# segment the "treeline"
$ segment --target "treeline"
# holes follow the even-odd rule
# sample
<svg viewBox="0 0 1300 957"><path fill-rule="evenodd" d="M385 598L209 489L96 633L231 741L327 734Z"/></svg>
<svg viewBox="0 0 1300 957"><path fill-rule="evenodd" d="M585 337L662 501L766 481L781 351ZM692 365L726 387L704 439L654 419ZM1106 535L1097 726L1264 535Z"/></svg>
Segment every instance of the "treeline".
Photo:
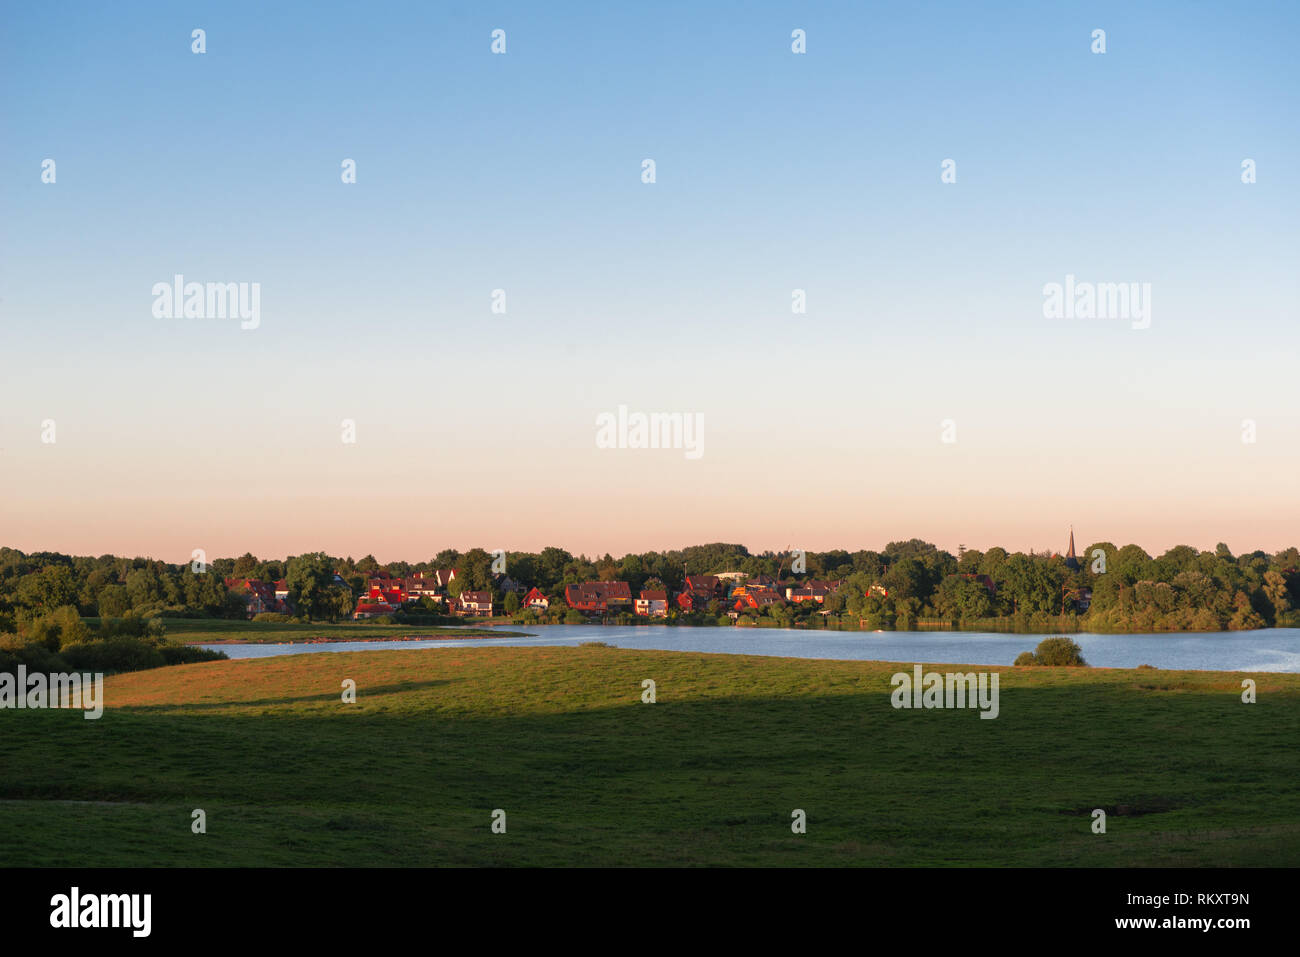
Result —
<svg viewBox="0 0 1300 957"><path fill-rule="evenodd" d="M492 591L499 607L514 615L519 601L506 587L539 588L552 602L548 620L565 620L564 585L588 581L627 581L634 595L647 586L679 592L686 576L738 571L793 583L815 580L840 582L840 587L817 610L818 625L906 630L933 619L971 627L996 619L1012 622L1016 631L1057 630L1062 619L1073 619L1077 629L1102 632L1247 629L1273 626L1300 627L1300 552L1294 547L1272 554L1260 550L1235 556L1221 543L1211 552L1180 545L1155 558L1136 545L1095 542L1080 551L1077 571L1058 555L968 549L957 556L915 539L887 544L883 550L752 553L742 545L717 543L666 551L590 558L550 546L537 553L443 550L424 562L379 562L371 555L358 559L314 553L278 560L246 555L213 560L204 571L141 558L85 558L0 548L0 633L66 605L87 616L244 617L244 600L224 588L224 577L285 580L296 616L316 620L346 618L369 578L382 570L398 578L455 567L457 575L447 590L453 598L463 590ZM745 614L757 624L782 625L807 620L811 605L779 604ZM720 601L691 616L672 615L689 620L716 619L728 610ZM438 613L443 604L425 601L423 611ZM349 588L333 582L337 572Z"/></svg>

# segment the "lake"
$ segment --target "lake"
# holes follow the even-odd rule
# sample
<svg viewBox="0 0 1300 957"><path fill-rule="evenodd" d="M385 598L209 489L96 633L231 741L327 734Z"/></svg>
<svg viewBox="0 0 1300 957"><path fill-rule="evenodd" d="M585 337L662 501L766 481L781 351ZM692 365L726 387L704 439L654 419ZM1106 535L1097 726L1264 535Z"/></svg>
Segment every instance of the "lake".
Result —
<svg viewBox="0 0 1300 957"><path fill-rule="evenodd" d="M551 625L530 627L537 637L274 644L226 644L202 646L222 650L232 658L256 658L290 654L477 646L559 646L598 641L625 648L809 658L990 665L1011 665L1018 653L1033 649L1045 635L963 632L849 632L713 627ZM1300 629L1266 629L1240 632L1100 635L1083 633L1071 636L1081 646L1085 658L1092 666L1132 668L1144 663L1163 669L1275 672L1300 672Z"/></svg>

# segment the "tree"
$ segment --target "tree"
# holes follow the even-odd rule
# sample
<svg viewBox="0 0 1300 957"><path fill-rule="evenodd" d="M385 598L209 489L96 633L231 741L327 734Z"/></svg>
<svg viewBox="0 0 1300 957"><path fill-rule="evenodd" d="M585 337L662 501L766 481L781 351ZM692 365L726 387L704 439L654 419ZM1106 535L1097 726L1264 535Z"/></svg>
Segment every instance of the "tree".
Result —
<svg viewBox="0 0 1300 957"><path fill-rule="evenodd" d="M46 565L38 573L24 577L18 589L17 598L19 603L38 613L48 613L57 608L74 604L77 600L78 588L72 569L65 565Z"/></svg>
<svg viewBox="0 0 1300 957"><path fill-rule="evenodd" d="M97 598L97 611L100 617L121 617L130 609L130 602L127 590L124 586L117 584L108 584L100 591Z"/></svg>
<svg viewBox="0 0 1300 957"><path fill-rule="evenodd" d="M475 591L488 590L491 586L491 569L492 558L484 549L475 547L471 549L461 557L457 572L457 578L461 583L461 591Z"/></svg>
<svg viewBox="0 0 1300 957"><path fill-rule="evenodd" d="M161 583L157 575L152 568L147 567L133 570L126 575L126 588L133 608L140 609L155 603L161 599L162 594Z"/></svg>
<svg viewBox="0 0 1300 957"><path fill-rule="evenodd" d="M332 560L322 552L316 552L289 559L285 578L290 603L299 615L314 619L337 617L340 604L339 596L331 593L334 572ZM343 589L333 588L339 593Z"/></svg>
<svg viewBox="0 0 1300 957"><path fill-rule="evenodd" d="M506 593L504 601L504 605L506 613L512 616L518 612L520 607L520 600L518 596L515 592L511 591Z"/></svg>
<svg viewBox="0 0 1300 957"><path fill-rule="evenodd" d="M1265 573L1264 577L1263 592L1272 606L1274 618L1286 612L1290 607L1286 578L1279 572L1270 570Z"/></svg>

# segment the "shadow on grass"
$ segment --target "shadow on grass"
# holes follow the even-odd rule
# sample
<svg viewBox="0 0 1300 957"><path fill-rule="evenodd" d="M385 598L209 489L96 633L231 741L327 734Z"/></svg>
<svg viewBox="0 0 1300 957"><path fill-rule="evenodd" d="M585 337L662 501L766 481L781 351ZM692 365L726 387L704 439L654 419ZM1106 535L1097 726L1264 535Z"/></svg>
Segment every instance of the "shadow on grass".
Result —
<svg viewBox="0 0 1300 957"><path fill-rule="evenodd" d="M465 707L464 699L404 698L395 692L446 687L452 678L387 684L341 710L230 714L230 710L338 700L338 693L245 701L121 707L90 723L74 712L8 712L0 742L0 797L25 801L142 801L134 828L89 808L43 805L39 813L0 815L0 845L32 849L28 863L41 863L43 842L75 842L122 864L161 864L180 860L229 865L338 863L337 840L357 831L346 863L671 864L926 864L1098 866L1300 863L1300 797L1294 789L1300 696L1284 695L1247 707L1232 692L1149 694L1124 684L1003 688L998 720L980 720L978 710L894 710L882 690L810 696L718 697L529 714L526 693L503 715L441 712L439 706ZM221 840L176 849L172 820L188 807L205 807ZM1116 816L1106 836L1090 834L1090 810L1101 806ZM488 816L496 808L508 811L510 839L494 841ZM807 813L808 833L795 836L789 825L795 808ZM368 696L389 695L382 712L366 711Z"/></svg>
<svg viewBox="0 0 1300 957"><path fill-rule="evenodd" d="M224 699L220 701L159 704L136 704L120 706L109 710L125 714L134 712L145 713L164 713L180 714L192 711L225 710L256 707L265 708L311 702L330 703L342 705L341 690L306 695L283 696L255 699ZM402 682L379 686L362 686L358 688L358 697L377 697L396 694L409 691L424 690L450 685L465 679L455 678Z"/></svg>

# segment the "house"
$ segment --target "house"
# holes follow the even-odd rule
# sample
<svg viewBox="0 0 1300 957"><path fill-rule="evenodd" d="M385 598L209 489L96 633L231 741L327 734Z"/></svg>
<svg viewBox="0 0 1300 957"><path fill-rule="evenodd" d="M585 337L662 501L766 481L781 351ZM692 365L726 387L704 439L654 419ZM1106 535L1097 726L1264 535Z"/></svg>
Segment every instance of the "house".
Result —
<svg viewBox="0 0 1300 957"><path fill-rule="evenodd" d="M258 614L270 612L287 614L289 610L287 603L276 597L276 584L255 579L229 578L223 579L228 590L240 595L244 599L246 616L251 619Z"/></svg>
<svg viewBox="0 0 1300 957"><path fill-rule="evenodd" d="M733 607L737 612L747 608L761 609L771 605L781 603L782 599L777 591L768 587L750 587L738 589L732 594L736 599Z"/></svg>
<svg viewBox="0 0 1300 957"><path fill-rule="evenodd" d="M1093 593L1091 588L1083 587L1070 593L1070 596L1074 602L1079 613L1086 613L1090 607Z"/></svg>
<svg viewBox="0 0 1300 957"><path fill-rule="evenodd" d="M632 604L632 600L629 582L589 582L587 583L567 585L565 589L565 598L570 608L582 611L604 611Z"/></svg>
<svg viewBox="0 0 1300 957"><path fill-rule="evenodd" d="M492 595L491 591L466 591L461 593L456 603L456 609L459 614L470 616L491 617L493 608Z"/></svg>
<svg viewBox="0 0 1300 957"><path fill-rule="evenodd" d="M667 591L658 589L642 590L635 602L635 611L637 615L649 617L667 617Z"/></svg>
<svg viewBox="0 0 1300 957"><path fill-rule="evenodd" d="M812 581L801 587L787 587L786 596L789 601L797 604L810 600L820 604L824 603L827 596L833 593L834 589L831 583Z"/></svg>
<svg viewBox="0 0 1300 957"><path fill-rule="evenodd" d="M434 580L440 588L445 589L451 580L456 579L457 571L454 569L440 569L434 571Z"/></svg>
<svg viewBox="0 0 1300 957"><path fill-rule="evenodd" d="M543 612L547 611L549 607L549 601L543 593L537 588L533 587L525 596L522 602L522 607L527 608L531 608Z"/></svg>
<svg viewBox="0 0 1300 957"><path fill-rule="evenodd" d="M686 575L683 591L677 597L678 604L683 610L692 611L705 610L711 601L725 597L725 586L718 576L710 575Z"/></svg>
<svg viewBox="0 0 1300 957"><path fill-rule="evenodd" d="M684 591L688 591L701 595L707 595L710 599L723 597L724 593L720 577L713 575L687 575L685 579Z"/></svg>
<svg viewBox="0 0 1300 957"><path fill-rule="evenodd" d="M706 609L709 601L713 600L711 596L699 595L693 592L687 591L682 591L677 596L676 600L680 608L685 611L689 612Z"/></svg>
<svg viewBox="0 0 1300 957"><path fill-rule="evenodd" d="M403 581L391 577L385 573L370 578L367 583L369 601L374 602L382 601L395 606L400 606L408 600Z"/></svg>
<svg viewBox="0 0 1300 957"><path fill-rule="evenodd" d="M278 601L287 602L288 592L287 582L283 579L274 583L274 596Z"/></svg>
<svg viewBox="0 0 1300 957"><path fill-rule="evenodd" d="M426 577L418 571L414 576L407 578L404 583L405 589L409 600L416 600L427 597L433 599L439 598L443 590L434 577Z"/></svg>
<svg viewBox="0 0 1300 957"><path fill-rule="evenodd" d="M356 620L362 620L381 615L393 614L398 609L384 601L370 602L363 598L358 601L352 617Z"/></svg>

